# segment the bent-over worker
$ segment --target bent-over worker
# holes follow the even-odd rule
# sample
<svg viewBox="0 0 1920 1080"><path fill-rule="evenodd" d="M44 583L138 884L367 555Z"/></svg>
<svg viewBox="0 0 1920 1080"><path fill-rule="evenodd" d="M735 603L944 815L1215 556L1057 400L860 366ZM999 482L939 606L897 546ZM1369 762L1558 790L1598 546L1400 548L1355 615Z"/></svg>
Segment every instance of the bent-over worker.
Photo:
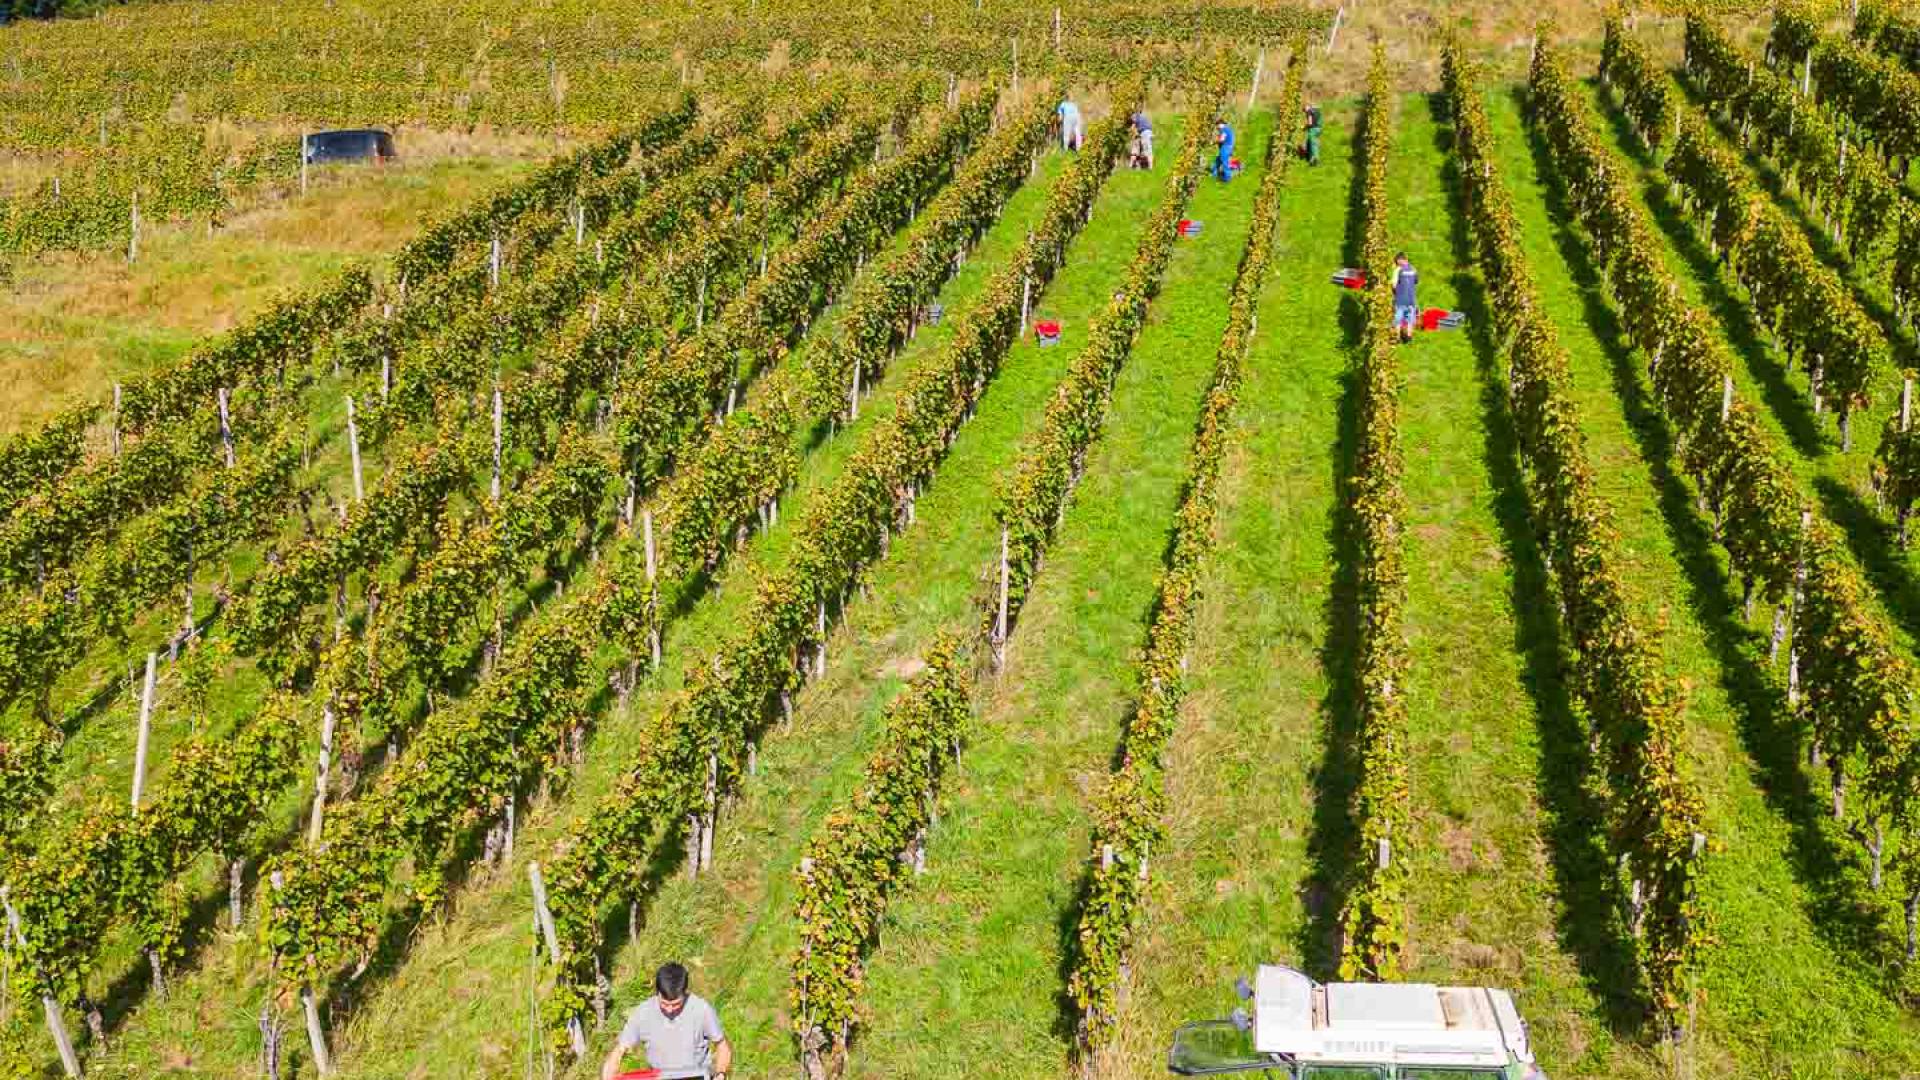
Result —
<svg viewBox="0 0 1920 1080"><path fill-rule="evenodd" d="M1143 108L1131 114L1131 123L1135 133L1136 154L1134 163L1135 167L1149 170L1153 169L1153 127Z"/></svg>
<svg viewBox="0 0 1920 1080"><path fill-rule="evenodd" d="M1235 142L1235 134L1232 126L1222 118L1216 125L1215 141L1218 149L1216 160L1210 169L1210 174L1224 182L1231 179L1231 164Z"/></svg>
<svg viewBox="0 0 1920 1080"><path fill-rule="evenodd" d="M1064 98L1056 109L1059 122L1063 150L1076 151L1081 150L1085 133L1083 117L1077 104L1070 98Z"/></svg>
<svg viewBox="0 0 1920 1080"><path fill-rule="evenodd" d="M631 1010L614 1047L602 1066L601 1080L611 1080L619 1074L627 1051L642 1047L650 1067L669 1072L703 1070L714 1080L722 1080L731 1069L731 1049L714 1008L704 999L689 992L689 976L685 967L675 961L658 968L654 982L656 994Z"/></svg>

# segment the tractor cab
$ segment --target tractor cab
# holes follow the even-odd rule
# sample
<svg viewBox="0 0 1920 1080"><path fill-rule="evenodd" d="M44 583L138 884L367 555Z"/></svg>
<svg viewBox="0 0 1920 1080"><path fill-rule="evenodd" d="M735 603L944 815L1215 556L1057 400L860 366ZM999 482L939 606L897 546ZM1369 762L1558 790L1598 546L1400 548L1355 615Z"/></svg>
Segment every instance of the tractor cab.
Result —
<svg viewBox="0 0 1920 1080"><path fill-rule="evenodd" d="M1410 984L1316 983L1302 972L1280 965L1261 965L1252 986L1240 979L1235 989L1251 1008L1237 1008L1229 1019L1189 1023L1176 1030L1169 1054L1169 1070L1184 1077L1240 1073L1285 1080L1546 1080L1529 1050L1526 1028L1507 990Z"/></svg>

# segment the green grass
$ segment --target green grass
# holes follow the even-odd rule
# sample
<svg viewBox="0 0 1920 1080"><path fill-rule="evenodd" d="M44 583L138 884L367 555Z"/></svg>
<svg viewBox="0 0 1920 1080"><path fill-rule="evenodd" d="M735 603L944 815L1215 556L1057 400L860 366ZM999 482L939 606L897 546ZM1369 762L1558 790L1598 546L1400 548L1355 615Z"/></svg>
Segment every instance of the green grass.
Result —
<svg viewBox="0 0 1920 1080"><path fill-rule="evenodd" d="M1423 304L1466 308L1476 326L1402 348L1414 833L1395 854L1411 863L1409 978L1513 987L1543 1063L1555 1079L1669 1076L1666 1053L1643 1043L1616 883L1586 788L1582 721L1566 687L1551 583L1532 540L1496 355L1450 182L1446 127L1423 96L1401 101L1389 185L1392 239L1421 267ZM1347 260L1354 107L1331 105L1325 164L1292 169L1282 201L1280 240L1243 389L1185 710L1169 759L1173 849L1156 856L1118 1049L1102 1076L1158 1077L1173 1026L1230 1010L1232 978L1267 960L1329 974L1336 881L1348 846L1343 618L1351 556L1339 543L1337 493L1350 448L1349 313L1326 274ZM929 844L928 873L897 894L868 968L867 1016L848 1071L858 1077L1062 1076L1069 1065L1061 963L1088 850L1089 796L1109 766L1134 685L1137 651L1259 177L1204 184L1189 211L1207 230L1179 247L999 676L980 690L976 727ZM1572 388L1600 485L1616 511L1628 588L1688 692L1688 729L1714 845L1701 888L1708 937L1681 1075L1832 1078L1920 1074L1920 1029L1889 974L1899 941L1887 897L1868 893L1859 848L1823 818L1823 782L1799 763L1779 684L1687 484L1673 474L1666 430L1509 93L1492 92L1489 113L1537 282L1572 357ZM1161 125L1162 173L1116 173L1037 314L1066 324L1062 348L1019 344L830 648L827 676L800 694L794 730L767 739L754 776L721 816L714 871L691 882L670 862L645 896L638 935L614 954L612 1019L645 996L654 965L682 958L727 1021L742 1078L796 1072L786 1013L794 864L825 813L856 784L884 708L933 632L974 609L996 546L992 494L1096 315L1120 281L1180 137L1172 116ZM401 965L348 988L332 1026L342 1076L521 1075L526 1062L532 964L526 867L621 775L645 723L746 611L754 580L790 554L796 525L865 432L890 414L903 375L943 345L968 301L1026 233L1065 157L1052 153L942 296L947 323L924 328L861 407L861 418L812 450L775 526L735 555L700 602L667 630L668 663L600 723L581 771L524 814L514 858L467 881L448 910L414 928ZM94 1074L255 1076L266 974L257 942L221 929L166 994L139 997ZM1667 214L1670 261L1691 297L1722 314L1789 461L1850 534L1894 615L1919 616L1908 560L1864 512L1858 485L1877 419L1858 418L1852 455L1795 432L1795 395L1686 230ZM124 786L134 703L122 695L74 743L59 807ZM311 1076L295 1011L284 1001L288 1075ZM196 870L192 895L215 907L223 897L211 859ZM215 713L231 715L258 689L222 683ZM186 732L173 701L161 719L168 745ZM1242 134L1250 160L1270 120Z"/></svg>
<svg viewBox="0 0 1920 1080"><path fill-rule="evenodd" d="M934 631L970 611L997 540L990 513L993 482L1007 467L1084 335L1087 324L1122 279L1138 225L1158 199L1165 168L1159 174L1116 173L1041 308L1064 321L1064 345L1042 350L1028 341L1016 347L918 509L919 524L902 535L875 574L872 599L850 612L848 642L831 656L827 683L800 696L803 727L809 715L833 725L825 737L811 736L804 747L771 746L762 759L770 785L747 793L730 829L723 817L721 844L744 844L720 871L691 888L679 884L664 891L638 941L626 950L628 1001L645 995L644 982L653 965L676 954L695 957L706 972L739 1050L743 1076L784 1075L795 1066L785 1013L789 962L797 940L792 922L791 869L826 811L847 797L871 746L882 704ZM964 759L969 770L977 758L970 749Z"/></svg>
<svg viewBox="0 0 1920 1080"><path fill-rule="evenodd" d="M1631 1002L1618 1002L1622 941L1608 910L1611 876L1595 850L1591 805L1572 781L1581 737L1559 684L1551 595L1524 523L1505 411L1484 395L1500 368L1468 338L1432 338L1403 351L1410 541L1416 807L1412 976L1514 985L1543 1063L1554 1077L1665 1076L1668 1066L1633 1035ZM1296 171L1283 206L1281 247L1241 408L1242 436L1223 496L1222 548L1195 655L1195 688L1171 758L1177 853L1158 862L1120 1053L1110 1076L1159 1076L1166 1038L1179 1021L1226 1013L1232 979L1262 961L1313 958L1312 913L1325 903L1309 886L1317 725L1328 676L1318 659L1332 578L1328 515L1334 497L1342 355L1335 298L1319 286L1326 268L1339 264L1348 147L1333 139L1324 172ZM1630 589L1649 619L1664 627L1667 661L1688 687L1691 744L1706 790L1715 854L1702 887L1714 939L1702 967L1697 1030L1684 1059L1691 1076L1891 1076L1914 1070L1915 1025L1846 943L1846 906L1858 874L1827 864L1817 809L1780 734L1782 704L1755 669L1754 643L1688 493L1668 472L1634 358L1623 352L1613 316L1570 236L1558 230L1514 101L1502 90L1489 105L1537 281L1574 359L1574 388L1599 480L1618 517ZM1457 207L1442 197L1432 121L1417 99L1403 110L1391 191L1394 235L1422 268L1426 303L1447 303L1455 292L1485 322L1448 234Z"/></svg>
<svg viewBox="0 0 1920 1080"><path fill-rule="evenodd" d="M1796 474L1816 509L1838 526L1875 589L1872 599L1887 617L1902 649L1911 655L1920 643L1920 571L1910 550L1902 550L1887 515L1879 510L1867 479L1885 418L1898 407L1899 382L1887 372L1872 389L1873 403L1853 417L1853 447L1843 454L1832 412L1813 416L1804 370L1787 372L1785 358L1751 312L1746 293L1716 261L1701 232L1686 220L1643 144L1628 130L1622 112L1598 92L1594 94L1621 151L1641 165L1647 200L1668 243L1668 255L1688 298L1715 316L1722 337L1746 368L1747 381L1737 381L1737 393L1757 395L1760 419L1774 437L1784 463ZM1855 296L1869 313L1886 310L1883 297L1853 281ZM1911 362L1910 337L1894 333L1895 366ZM1806 220L1802 208L1776 190L1775 196L1790 217ZM1755 172L1765 191L1765 169ZM1816 240L1814 250L1820 254L1827 246ZM1846 280L1837 259L1829 259Z"/></svg>
<svg viewBox="0 0 1920 1080"><path fill-rule="evenodd" d="M154 370L182 355L201 339L232 327L282 294L319 284L352 259L377 257L410 237L427 218L464 203L524 172L531 163L510 159L476 158L338 172L304 196L291 193L241 211L212 232L204 218L144 225L139 258L131 265L120 252L49 256L21 265L13 282L0 295L0 437L29 429L75 401L108 397L114 384Z"/></svg>
<svg viewBox="0 0 1920 1080"><path fill-rule="evenodd" d="M1226 317L1226 300L1248 227L1258 173L1252 168L1230 186L1204 181L1186 212L1206 225L1199 240L1181 241L1149 320L1115 386L1108 421L1009 643L1005 668L980 694L978 720L928 852L928 873L895 898L867 969L872 1022L853 1043L850 1076L1032 1076L1060 1072L1065 1061L1059 977L1089 848L1089 796L1107 773L1136 684L1138 652L1184 475L1185 457ZM1251 162L1268 126L1264 113L1245 132L1242 155ZM1114 255L1129 253L1133 232Z"/></svg>
<svg viewBox="0 0 1920 1080"><path fill-rule="evenodd" d="M1863 881L1855 857L1837 850L1819 818L1820 798L1798 766L1776 674L1767 672L1758 630L1742 625L1737 591L1687 488L1671 470L1670 446L1642 374L1645 361L1629 352L1611 309L1573 238L1553 223L1547 191L1511 97L1495 94L1490 109L1516 197L1532 267L1572 354L1576 397L1599 479L1618 514L1631 590L1666 629L1668 662L1688 686L1690 744L1708 800L1706 825L1715 845L1701 890L1713 944L1702 964L1697 1038L1687 1056L1699 1075L1844 1077L1911 1073L1920 1044L1912 1017L1886 995L1878 972L1864 969L1852 909Z"/></svg>
<svg viewBox="0 0 1920 1080"><path fill-rule="evenodd" d="M1408 692L1414 831L1403 857L1412 863L1406 969L1409 979L1513 986L1550 1060L1565 1066L1605 1047L1575 958L1555 930L1558 909L1552 864L1544 848L1547 748L1564 716L1564 696L1552 682L1551 662L1539 654L1539 595L1528 595L1529 569L1510 546L1512 524L1523 506L1500 457L1508 437L1502 417L1490 415L1477 373L1479 332L1441 332L1401 350L1405 384L1401 404L1406 481L1409 584L1405 624L1411 659ZM1423 271L1424 304L1451 308L1477 304L1477 286L1454 238L1457 203L1445 180L1444 130L1422 99L1410 99L1401 112L1389 184L1390 232Z"/></svg>
<svg viewBox="0 0 1920 1080"><path fill-rule="evenodd" d="M456 1057L490 1070L503 1068L525 1050L525 921L528 904L524 860L541 855L578 810L606 791L631 757L633 739L643 722L680 684L681 665L720 638L751 596L751 581L783 550L811 492L837 471L859 434L885 412L901 380L896 376L883 381L863 404L861 421L814 451L802 486L783 499L780 523L731 565L691 617L668 627L668 662L659 674L643 682L627 709L603 720L584 769L573 779L568 800L538 803L525 814L516 859L495 875L482 874L445 918L421 927L409 962L397 977L364 996L364 1004L336 1017L336 1054L346 1068L370 1075L402 1074ZM251 946L236 949L230 942L213 949L201 971L182 979L165 999L149 1000L134 1018L110 1063L124 1063L130 1075L146 1075L193 1059L196 1068L222 1075L244 1073L259 1050L250 1018L264 994L263 976ZM1016 194L1004 217L942 296L952 313L1023 236L1063 158L1043 158L1041 177ZM952 318L940 327L923 328L915 344L894 363L903 371L951 335ZM287 1045L297 1059L305 1057L296 1040ZM231 1021L208 1026L209 1014ZM831 326L832 311L815 325ZM356 1057L363 1046L380 1048Z"/></svg>
<svg viewBox="0 0 1920 1080"><path fill-rule="evenodd" d="M1328 516L1333 506L1342 383L1349 345L1342 324L1341 291L1326 280L1343 259L1355 109L1336 105L1324 113L1329 132L1320 168L1293 167L1281 196L1276 246L1235 416L1236 435L1224 465L1217 536L1191 659L1189 695L1167 756L1171 844L1154 861L1115 1052L1105 1073L1112 1076L1162 1076L1167 1042L1179 1022L1225 1015L1234 1005L1232 982L1263 961L1297 960L1308 920L1308 839L1314 817L1314 771L1320 759L1319 717L1328 682L1320 661L1333 572Z"/></svg>

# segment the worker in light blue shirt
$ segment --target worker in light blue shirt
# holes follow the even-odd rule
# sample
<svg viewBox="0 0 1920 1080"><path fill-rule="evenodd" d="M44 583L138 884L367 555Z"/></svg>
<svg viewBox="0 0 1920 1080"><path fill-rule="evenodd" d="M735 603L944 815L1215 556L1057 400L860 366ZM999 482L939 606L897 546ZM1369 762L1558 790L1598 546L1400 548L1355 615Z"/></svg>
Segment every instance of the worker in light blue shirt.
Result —
<svg viewBox="0 0 1920 1080"><path fill-rule="evenodd" d="M1235 141L1235 134L1232 126L1223 119L1217 123L1215 140L1218 150L1216 159L1210 171L1211 175L1224 182L1231 179L1231 163Z"/></svg>
<svg viewBox="0 0 1920 1080"><path fill-rule="evenodd" d="M1070 98L1062 100L1056 111L1059 120L1063 150L1079 151L1084 141L1084 128L1082 116L1078 106Z"/></svg>

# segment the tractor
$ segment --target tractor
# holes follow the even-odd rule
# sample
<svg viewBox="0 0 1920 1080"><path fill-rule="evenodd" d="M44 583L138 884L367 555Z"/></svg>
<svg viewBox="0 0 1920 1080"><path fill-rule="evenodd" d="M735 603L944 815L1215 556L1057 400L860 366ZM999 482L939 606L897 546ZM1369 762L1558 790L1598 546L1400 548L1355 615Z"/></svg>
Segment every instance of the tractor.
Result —
<svg viewBox="0 0 1920 1080"><path fill-rule="evenodd" d="M1246 1003L1226 1019L1186 1023L1175 1032L1169 1054L1169 1070L1183 1076L1246 1074L1284 1080L1547 1080L1530 1053L1526 1026L1507 990L1473 987L1442 987L1429 984L1318 983L1300 971L1281 965L1260 965L1251 987L1243 977L1236 984L1237 995Z"/></svg>

